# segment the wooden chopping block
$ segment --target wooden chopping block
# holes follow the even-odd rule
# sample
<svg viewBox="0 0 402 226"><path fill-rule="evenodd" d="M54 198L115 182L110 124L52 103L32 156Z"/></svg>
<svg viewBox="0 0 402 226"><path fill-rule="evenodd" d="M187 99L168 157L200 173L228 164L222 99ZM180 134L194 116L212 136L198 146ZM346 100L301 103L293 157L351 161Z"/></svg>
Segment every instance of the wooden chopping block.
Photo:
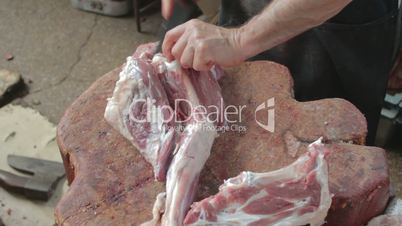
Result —
<svg viewBox="0 0 402 226"><path fill-rule="evenodd" d="M306 145L322 136L326 142L330 142L332 151L329 157L330 189L334 196L327 225L360 225L381 212L384 208L389 196L389 186L388 171L384 150L378 148L347 144L335 144L342 141L363 144L366 133L366 122L362 114L350 103L341 99L327 99L309 102L298 102L292 98L292 80L287 68L271 62L261 61L245 63L240 66L226 70L227 75L220 81L226 105L245 105L241 125L248 129L245 133L231 132L222 133L215 141L211 155L202 173L197 200L214 194L224 179L238 175L243 170L262 172L279 168L291 163L306 150ZM57 139L71 186L56 207L56 220L59 225L137 225L151 218L151 211L156 195L164 190L164 184L154 181L151 167L133 146L106 123L103 116L107 98L111 96L115 83L118 78L119 69L115 69L99 79L69 107L59 124ZM275 98L275 132L271 133L258 126L255 119L254 109L269 98ZM257 119L264 121L267 111L261 111L256 114Z"/></svg>

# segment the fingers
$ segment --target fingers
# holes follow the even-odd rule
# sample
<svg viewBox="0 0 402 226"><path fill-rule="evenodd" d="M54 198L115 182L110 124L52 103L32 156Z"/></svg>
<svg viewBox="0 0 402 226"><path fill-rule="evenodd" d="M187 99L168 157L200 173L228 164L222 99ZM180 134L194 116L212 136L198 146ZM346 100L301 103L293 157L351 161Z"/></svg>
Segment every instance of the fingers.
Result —
<svg viewBox="0 0 402 226"><path fill-rule="evenodd" d="M164 18L164 19L168 20L171 16L173 12L174 4L174 0L162 0L162 15Z"/></svg>
<svg viewBox="0 0 402 226"><path fill-rule="evenodd" d="M179 61L184 68L189 68L191 67L199 71L205 71L210 69L213 63L214 55L214 49L210 48L220 48L219 43L212 42L212 46L208 44L208 38L207 38L211 34L204 30L205 28L201 23L195 20L191 20L184 24L178 26L167 32L164 41L162 45L162 52L167 59L171 61L171 60L175 59Z"/></svg>
<svg viewBox="0 0 402 226"><path fill-rule="evenodd" d="M185 24L182 24L172 29L166 33L165 38L162 45L162 52L169 60L173 60L174 57L172 53L172 48L175 44L178 39L182 36L185 31Z"/></svg>
<svg viewBox="0 0 402 226"><path fill-rule="evenodd" d="M180 64L181 64L183 68L191 68L193 67L194 53L194 49L191 45L187 45L180 59Z"/></svg>
<svg viewBox="0 0 402 226"><path fill-rule="evenodd" d="M193 68L198 71L205 71L209 70L212 66L212 61L211 61L209 56L207 55L206 54L207 47L205 44L201 43L200 43L194 51L193 64Z"/></svg>
<svg viewBox="0 0 402 226"><path fill-rule="evenodd" d="M180 37L178 41L176 41L176 42L172 48L171 53L176 60L180 60L185 49L188 44L188 36L185 31L185 33L181 36Z"/></svg>

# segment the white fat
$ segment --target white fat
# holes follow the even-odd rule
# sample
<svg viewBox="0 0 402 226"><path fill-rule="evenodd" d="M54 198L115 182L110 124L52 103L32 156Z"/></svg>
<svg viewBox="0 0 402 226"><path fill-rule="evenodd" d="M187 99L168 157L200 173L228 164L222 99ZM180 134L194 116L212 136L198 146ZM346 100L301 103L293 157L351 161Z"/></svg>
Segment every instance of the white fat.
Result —
<svg viewBox="0 0 402 226"><path fill-rule="evenodd" d="M136 92L135 90L138 86L138 81L132 77L132 74L139 73L136 63L132 57L127 57L126 63L119 74L119 79L116 84L112 97L108 98L108 102L105 111L104 116L107 121L126 138L133 142L133 139L129 132L124 119L129 113L130 106ZM138 149L138 147L134 142L134 144Z"/></svg>
<svg viewBox="0 0 402 226"><path fill-rule="evenodd" d="M181 68L180 64L176 60L171 62L168 62L167 58L162 55L163 54L157 53L159 54L155 54L152 60L152 63L155 64L159 63L160 64L159 73L162 73L168 71L175 71Z"/></svg>
<svg viewBox="0 0 402 226"><path fill-rule="evenodd" d="M164 210L166 199L166 193L164 192L158 194L152 210L153 219L149 221L143 223L139 226L156 226L160 224L161 216L164 212Z"/></svg>
<svg viewBox="0 0 402 226"><path fill-rule="evenodd" d="M167 194L166 207L166 212L164 216L162 225L171 226L181 226L187 209L188 207L185 198L191 193L190 189L190 185L196 180L209 156L211 148L217 132L214 130L208 130L204 128L210 128L210 123L206 121L190 123L184 130L185 137L177 151L170 166L167 176L166 189ZM179 212L179 217L175 216Z"/></svg>

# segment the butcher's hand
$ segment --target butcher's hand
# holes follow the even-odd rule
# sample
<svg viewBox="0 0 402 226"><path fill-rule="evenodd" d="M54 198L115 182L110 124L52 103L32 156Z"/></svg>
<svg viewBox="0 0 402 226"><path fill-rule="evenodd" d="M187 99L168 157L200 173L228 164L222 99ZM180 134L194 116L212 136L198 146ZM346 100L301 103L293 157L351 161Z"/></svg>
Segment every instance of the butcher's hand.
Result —
<svg viewBox="0 0 402 226"><path fill-rule="evenodd" d="M209 24L197 19L193 19L183 24L178 26L167 32L162 47L162 53L170 60L177 60L185 68L194 68L195 70L202 71L209 70L213 65L228 66L233 66L242 62L246 58L242 52L239 40L239 33L238 29L229 29Z"/></svg>
<svg viewBox="0 0 402 226"><path fill-rule="evenodd" d="M193 20L177 27L168 32L162 47L163 52L168 58L177 60L181 62L183 66L192 67L197 70L207 70L211 65L215 64L223 66L232 66L244 60L276 46L303 32L321 24L340 12L340 11L353 0L282 0L280 1L272 1L263 9L259 15L255 16L241 27L234 29L227 29L204 23L198 20ZM172 15L174 0L163 0L163 14L166 19Z"/></svg>

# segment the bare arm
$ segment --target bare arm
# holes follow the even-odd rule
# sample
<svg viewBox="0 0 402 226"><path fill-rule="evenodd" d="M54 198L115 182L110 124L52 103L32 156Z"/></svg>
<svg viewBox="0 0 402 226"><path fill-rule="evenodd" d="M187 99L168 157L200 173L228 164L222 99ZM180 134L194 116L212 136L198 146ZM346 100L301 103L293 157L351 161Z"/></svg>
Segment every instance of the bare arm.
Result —
<svg viewBox="0 0 402 226"><path fill-rule="evenodd" d="M238 34L237 35L239 44L246 52L246 58L251 57L263 51L271 48L290 39L291 38L309 29L319 25L326 21L335 15L353 0L273 0L261 13L253 18L246 24L237 30Z"/></svg>
<svg viewBox="0 0 402 226"><path fill-rule="evenodd" d="M217 64L223 66L233 66L259 53L269 49L311 28L319 25L338 13L343 8L353 0L273 0L262 12L240 28L230 29L208 24L198 20L193 20L178 26L167 33L163 45L163 52L168 58L180 60L181 64L187 67L192 67L197 70L208 70L212 65Z"/></svg>

